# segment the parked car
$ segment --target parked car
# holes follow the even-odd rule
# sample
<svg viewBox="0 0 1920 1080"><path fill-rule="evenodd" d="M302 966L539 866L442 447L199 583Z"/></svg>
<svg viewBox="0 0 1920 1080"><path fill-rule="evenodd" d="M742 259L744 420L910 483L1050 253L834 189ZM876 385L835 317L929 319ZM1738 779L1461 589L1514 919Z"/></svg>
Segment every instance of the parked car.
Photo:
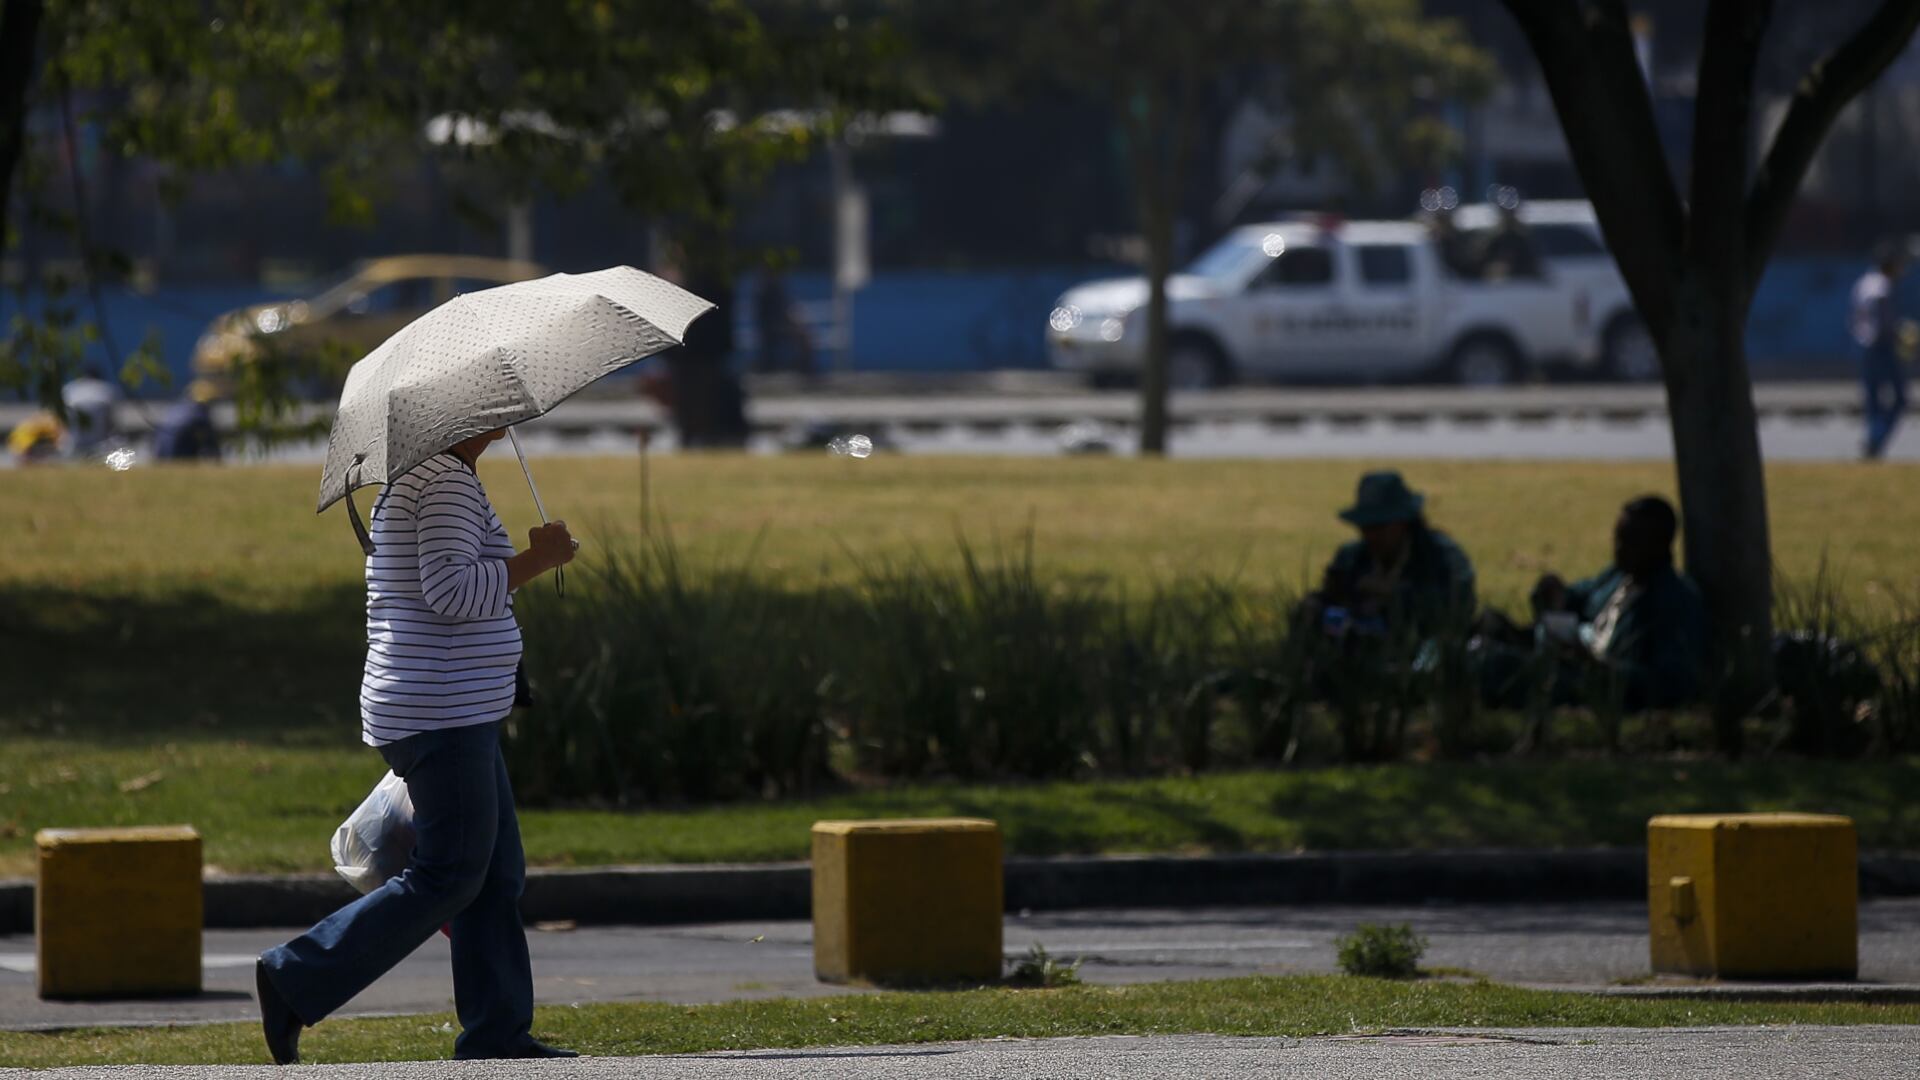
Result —
<svg viewBox="0 0 1920 1080"><path fill-rule="evenodd" d="M1583 200L1543 200L1523 202L1517 212L1550 276L1573 294L1575 334L1597 334L1601 373L1622 381L1655 381L1661 374L1656 346L1633 308L1629 292L1606 245L1591 203ZM1470 236L1496 226L1499 211L1484 203L1462 206L1455 215L1456 225Z"/></svg>
<svg viewBox="0 0 1920 1080"><path fill-rule="evenodd" d="M1465 280L1444 267L1429 227L1412 221L1293 220L1246 226L1233 231L1168 282L1170 329L1169 376L1175 388L1215 387L1243 379L1399 380L1436 377L1471 385L1506 385L1547 364L1594 370L1607 363L1604 332L1626 290L1610 291L1587 266L1566 267L1543 251L1541 275L1490 281ZM1091 282L1062 294L1049 317L1049 353L1055 367L1096 376L1137 374L1144 349L1147 281L1137 277Z"/></svg>
<svg viewBox="0 0 1920 1080"><path fill-rule="evenodd" d="M351 360L357 360L420 315L458 294L543 276L546 269L532 262L460 255L409 255L378 258L360 265L347 279L310 298L259 304L218 315L196 344L192 362L195 375L216 380L230 379L239 364L254 362L268 353L291 360L311 359L328 347L336 347ZM338 388L310 386L316 393Z"/></svg>

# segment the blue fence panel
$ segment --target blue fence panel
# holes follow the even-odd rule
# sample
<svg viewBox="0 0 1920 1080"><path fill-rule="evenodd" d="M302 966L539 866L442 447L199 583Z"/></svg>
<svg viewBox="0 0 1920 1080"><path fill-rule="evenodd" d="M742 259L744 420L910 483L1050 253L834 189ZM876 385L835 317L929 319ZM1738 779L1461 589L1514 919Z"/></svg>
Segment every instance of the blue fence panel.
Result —
<svg viewBox="0 0 1920 1080"><path fill-rule="evenodd" d="M851 365L855 370L951 372L1046 366L1044 333L1048 314L1059 295L1074 284L1121 271L1094 267L1006 271L907 271L878 273L854 297ZM831 298L831 279L826 273L794 273L786 283L795 302L822 311ZM741 281L738 319L749 320L758 282L751 279ZM821 368L831 366L827 339L819 334Z"/></svg>
<svg viewBox="0 0 1920 1080"><path fill-rule="evenodd" d="M955 372L1045 367L1044 330L1048 313L1060 293L1080 282L1125 271L1098 266L1007 271L882 271L853 298L852 368L863 371ZM1757 372L1791 369L1851 376L1853 348L1846 324L1850 288L1865 268L1864 258L1796 257L1775 260L1757 291L1748 328L1748 354ZM170 286L145 294L122 288L106 289L103 297L106 326L122 355L156 330L175 388L148 388L148 397L176 394L188 378L193 346L212 319L222 311L299 294L243 285L209 286ZM828 327L824 325L831 295L830 277L822 272L797 272L788 277L789 294L813 318L820 369L832 366ZM740 282L735 313L745 351L752 349L751 319L757 283L750 275ZM1920 315L1920 273L1901 283L1903 309ZM19 309L15 294L0 292L0 326ZM72 301L84 320L93 317L92 305L82 296ZM105 346L95 346L95 359L106 361Z"/></svg>
<svg viewBox="0 0 1920 1080"><path fill-rule="evenodd" d="M103 327L122 360L153 332L158 332L164 362L173 379L173 387L143 386L138 396L152 398L177 396L191 377L190 366L194 345L216 315L237 308L294 294L254 286L236 285L228 286L170 286L144 294L121 286L102 289ZM75 308L81 321L90 322L96 317L92 303L83 293L70 294L62 303ZM0 326L9 323L22 306L13 292L0 293ZM111 361L104 339L90 350L89 361L105 366ZM39 310L45 301L32 297L26 305L29 312Z"/></svg>

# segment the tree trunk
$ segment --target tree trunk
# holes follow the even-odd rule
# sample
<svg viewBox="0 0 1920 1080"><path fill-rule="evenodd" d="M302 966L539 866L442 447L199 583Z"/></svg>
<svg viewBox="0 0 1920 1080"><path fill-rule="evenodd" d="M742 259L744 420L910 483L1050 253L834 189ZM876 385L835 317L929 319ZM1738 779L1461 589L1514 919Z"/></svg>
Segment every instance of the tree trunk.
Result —
<svg viewBox="0 0 1920 1080"><path fill-rule="evenodd" d="M1167 451L1170 332L1166 287L1174 262L1174 232L1179 213L1195 110L1197 77L1190 68L1173 86L1149 86L1139 99L1134 158L1139 214L1146 247L1148 288L1146 351L1142 367L1141 453L1162 456Z"/></svg>
<svg viewBox="0 0 1920 1080"><path fill-rule="evenodd" d="M43 0L5 0L0 7L0 250L5 250L8 231L11 185L25 151L24 125L28 103L28 90L36 67L37 39L44 12Z"/></svg>
<svg viewBox="0 0 1920 1080"><path fill-rule="evenodd" d="M1166 283L1171 272L1173 209L1158 200L1142 208L1147 254L1146 272L1149 283L1145 350L1140 383L1142 396L1140 449L1143 454L1164 455L1167 450L1169 373L1168 369L1169 335Z"/></svg>
<svg viewBox="0 0 1920 1080"><path fill-rule="evenodd" d="M1773 575L1765 487L1744 337L1746 305L1738 300L1738 284L1687 270L1676 292L1674 322L1662 344L1683 522L1685 569L1701 588L1713 622L1716 649L1713 672L1721 677L1713 693L1716 742L1723 753L1736 758L1742 751L1741 723L1769 682Z"/></svg>
<svg viewBox="0 0 1920 1080"><path fill-rule="evenodd" d="M1686 568L1702 588L1713 620L1720 680L1714 684L1716 736L1723 753L1741 753L1741 723L1770 682L1772 572L1764 481L1743 336L1748 306L1804 175L1836 116L1897 58L1920 26L1920 1L1885 0L1852 36L1817 62L1801 81L1756 175L1748 180L1754 73L1773 7L1771 0L1710 0L1696 94L1689 200L1683 207L1668 174L1649 96L1635 56L1627 0L1504 0L1538 59L1577 167L1637 308L1659 345L1666 382L1683 516Z"/></svg>
<svg viewBox="0 0 1920 1080"><path fill-rule="evenodd" d="M1169 163L1162 158L1166 124L1166 109L1157 87L1146 85L1136 88L1134 105L1127 124L1137 217L1146 249L1145 274L1149 287L1146 315L1146 332L1140 372L1141 413L1139 450L1144 455L1165 455L1167 444L1168 414L1168 321L1166 282L1171 270L1174 207L1168 184Z"/></svg>

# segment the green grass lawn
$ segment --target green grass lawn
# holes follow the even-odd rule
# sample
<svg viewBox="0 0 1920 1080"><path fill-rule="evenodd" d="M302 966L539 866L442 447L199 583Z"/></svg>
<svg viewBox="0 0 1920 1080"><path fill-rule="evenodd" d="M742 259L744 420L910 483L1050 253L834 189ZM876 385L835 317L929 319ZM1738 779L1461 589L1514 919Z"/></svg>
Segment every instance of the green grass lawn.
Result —
<svg viewBox="0 0 1920 1080"><path fill-rule="evenodd" d="M1034 527L1036 557L1046 567L1146 580L1199 571L1236 573L1253 582L1304 583L1351 532L1334 517L1364 468L1393 465L1430 496L1430 516L1467 546L1490 600L1514 604L1544 567L1582 573L1606 561L1611 522L1620 502L1639 493L1673 491L1671 467L1657 463L1131 461L1092 459L871 458L682 455L653 461L654 507L694 556L745 557L767 572L805 580L846 566L846 557L922 552L936 560L951 560L956 531L983 543ZM243 609L286 606L319 591L360 585L360 559L340 507L316 518L317 468L158 468L116 473L103 469L13 470L0 474L0 520L15 523L0 588L51 586L92 596L174 597L197 590ZM1894 464L1775 465L1768 473L1775 553L1785 576L1805 578L1829 556L1855 597L1920 592L1920 552L1908 540L1920 526L1920 501L1911 497L1920 469ZM639 468L633 459L548 459L535 463L547 506L597 544L639 529ZM530 498L509 455L495 453L482 462L482 477L516 537L535 521Z"/></svg>
<svg viewBox="0 0 1920 1080"><path fill-rule="evenodd" d="M361 558L340 511L312 515L317 469L155 467L126 472L73 468L0 471L0 520L11 525L0 585L0 734L141 734L341 745L352 742L363 641ZM918 557L952 566L962 533L978 548L1014 547L1031 525L1034 558L1043 572L1102 574L1130 585L1200 574L1228 575L1252 587L1304 585L1350 531L1333 516L1368 463L777 457L683 455L653 463L655 504L688 561L742 565L795 585L853 576L860 560ZM1586 573L1606 561L1612 517L1624 498L1672 486L1663 464L1400 463L1429 497L1432 520L1457 535L1475 559L1485 600L1514 609L1541 570ZM1920 470L1900 465L1777 466L1769 473L1776 557L1785 579L1809 581L1827 561L1861 617L1891 616L1920 595L1920 499L1911 497ZM639 466L630 459L550 459L537 463L548 505L586 536L589 556L639 528ZM513 533L522 536L534 513L512 461L494 454L481 470Z"/></svg>
<svg viewBox="0 0 1920 1080"><path fill-rule="evenodd" d="M813 821L838 818L981 816L1001 822L1010 854L1221 852L1471 847L1567 847L1642 844L1646 820L1655 813L1788 809L1853 815L1865 848L1920 849L1920 803L1908 797L1920 784L1920 763L1565 761L1368 767L1204 774L1196 777L993 786L927 785L843 794L811 801L733 804L672 811L525 809L521 815L527 856L536 866L805 860ZM327 840L385 768L364 748L268 747L236 740L103 748L82 742L27 739L11 743L25 765L8 765L12 779L0 787L0 877L31 875L37 827L187 822L201 829L208 864L234 873L328 870Z"/></svg>
<svg viewBox="0 0 1920 1080"><path fill-rule="evenodd" d="M928 1043L1003 1037L1027 1038L1208 1033L1242 1036L1305 1036L1435 1027L1669 1027L1707 1025L1920 1024L1920 1006L1762 1004L1634 1000L1526 990L1482 982L1396 982L1340 977L1258 977L1207 982L1160 983L1126 987L869 994L811 1000L785 999L692 1007L656 1004L613 1004L538 1009L533 1029L540 1038L602 1056L804 1047ZM93 1029L48 1033L0 1032L0 1067L42 1068L68 1065L253 1063L267 1061L257 1024L226 1024L188 1027ZM452 1017L432 1015L326 1022L302 1036L303 1060L314 1063L440 1059L451 1055Z"/></svg>
<svg viewBox="0 0 1920 1080"><path fill-rule="evenodd" d="M33 830L42 826L190 820L207 834L209 862L234 871L324 868L327 835L383 770L375 754L358 746L356 698L364 645L359 552L339 510L315 517L316 468L157 468L126 471L73 468L0 471L0 519L11 526L0 578L0 876L27 872ZM1253 587L1304 584L1349 532L1335 517L1363 467L1397 463L1430 498L1431 517L1473 553L1486 599L1514 607L1542 569L1584 572L1604 562L1614 508L1635 493L1671 490L1671 469L1659 464L1243 462L684 456L653 462L655 505L688 561L742 565L797 586L852 575L860 560L918 557L951 566L962 533L979 548L1018 544L1027 527L1042 571L1101 574L1132 585L1196 574L1231 575ZM645 815L548 809L526 815L529 855L543 864L801 858L808 824L817 817L980 812L1003 820L1014 852L1264 850L1489 844L1633 843L1650 811L1786 807L1855 813L1867 846L1920 847L1920 822L1903 808L1915 774L1911 764L1742 766L1566 763L1239 774L1180 780L861 792L804 804L744 805ZM1769 472L1776 555L1786 578L1806 580L1828 559L1859 613L1892 613L1920 594L1920 502L1911 495L1920 470L1898 465L1778 466ZM550 459L537 464L547 505L584 534L590 552L631 537L639 526L639 471L635 460ZM493 455L481 470L514 533L532 523L532 503L509 456Z"/></svg>

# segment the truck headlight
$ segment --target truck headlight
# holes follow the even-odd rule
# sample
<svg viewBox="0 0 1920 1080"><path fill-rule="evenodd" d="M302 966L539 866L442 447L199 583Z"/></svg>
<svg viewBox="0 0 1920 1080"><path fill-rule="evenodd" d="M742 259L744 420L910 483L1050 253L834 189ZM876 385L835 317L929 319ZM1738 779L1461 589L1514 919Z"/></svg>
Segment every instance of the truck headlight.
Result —
<svg viewBox="0 0 1920 1080"><path fill-rule="evenodd" d="M1081 311L1078 307L1070 305L1063 305L1055 307L1048 318L1049 326L1057 333L1064 334L1076 328L1081 322L1083 317Z"/></svg>
<svg viewBox="0 0 1920 1080"><path fill-rule="evenodd" d="M1125 336L1126 330L1125 322L1121 317L1110 316L1103 319L1099 325L1098 332L1101 339L1107 342L1118 342Z"/></svg>

